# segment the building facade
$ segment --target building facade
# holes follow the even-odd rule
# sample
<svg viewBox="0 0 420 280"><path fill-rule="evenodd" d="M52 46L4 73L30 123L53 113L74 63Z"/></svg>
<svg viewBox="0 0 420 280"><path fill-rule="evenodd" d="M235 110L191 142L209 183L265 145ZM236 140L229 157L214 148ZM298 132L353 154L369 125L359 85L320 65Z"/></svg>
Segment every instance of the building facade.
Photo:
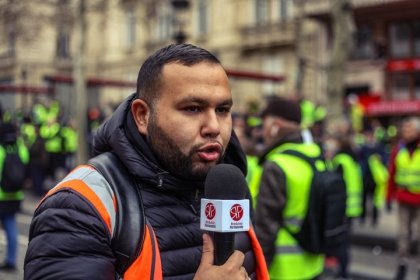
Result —
<svg viewBox="0 0 420 280"><path fill-rule="evenodd" d="M419 2L415 0L352 0L352 7L353 15L356 27L354 37L353 47L347 67L345 80L346 96L357 96L367 116L397 116L420 113L420 15ZM331 21L330 12L332 2L327 0L321 1L305 1L305 12L306 16L317 21L320 27L327 36L324 41L329 41L328 34L331 29ZM328 47L323 51L328 52Z"/></svg>
<svg viewBox="0 0 420 280"><path fill-rule="evenodd" d="M213 52L221 61L230 75L236 111L246 111L250 103L262 103L265 96L273 94L297 97L304 97L319 103L326 103L325 89L328 82L326 74L331 50L331 6L334 0L194 0L184 1L162 0L86 0L85 68L88 87L88 101L90 106L103 106L117 102L135 90L135 84L140 65L151 52L174 41L174 35L181 31L186 35L186 42L201 46ZM34 0L30 1L10 1L8 8L0 7L2 18L0 29L0 99L5 107L29 107L35 96L54 95L72 111L73 90L72 81L73 60L77 46L77 35L74 30L74 23L81 18L74 15L78 1L65 0L49 1ZM356 94L370 100L367 96L379 95L381 101L404 100L420 100L420 10L416 9L418 0L352 0L352 6L356 27L354 49L347 67L345 82L346 95ZM188 7L181 12L173 7L174 2L188 2Z"/></svg>

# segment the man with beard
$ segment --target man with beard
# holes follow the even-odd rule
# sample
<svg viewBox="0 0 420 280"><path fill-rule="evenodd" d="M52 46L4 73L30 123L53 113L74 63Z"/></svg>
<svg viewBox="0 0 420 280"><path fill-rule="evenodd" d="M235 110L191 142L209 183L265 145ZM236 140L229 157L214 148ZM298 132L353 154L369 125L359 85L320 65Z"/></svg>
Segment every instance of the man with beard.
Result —
<svg viewBox="0 0 420 280"><path fill-rule="evenodd" d="M233 104L227 75L217 58L207 51L198 47L186 44L176 44L160 49L146 60L139 71L136 93L126 99L97 131L93 147L95 155L111 153L135 180L142 199L142 207L147 223L142 249L135 260L121 276L115 270L116 257L111 245L116 213L119 209L109 184L93 166L80 165L47 194L35 212L31 227L29 245L25 260L25 279L145 279L268 279L263 256L254 232L236 234L235 251L223 266L213 265L214 249L212 239L200 231L200 199L203 195L204 183L207 172L218 163L235 164L245 175L246 165L245 156L232 129L231 108Z"/></svg>

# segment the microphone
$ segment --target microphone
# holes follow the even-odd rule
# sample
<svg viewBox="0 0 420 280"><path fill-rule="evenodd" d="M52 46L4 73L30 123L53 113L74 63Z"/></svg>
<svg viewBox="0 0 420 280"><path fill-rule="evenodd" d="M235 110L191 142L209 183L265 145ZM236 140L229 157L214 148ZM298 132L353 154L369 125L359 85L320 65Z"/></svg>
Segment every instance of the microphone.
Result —
<svg viewBox="0 0 420 280"><path fill-rule="evenodd" d="M215 247L215 265L223 265L234 251L234 238L235 232L249 231L249 200L245 199L247 184L244 176L240 169L233 165L229 164L219 164L210 169L206 177L205 184L204 197L201 201L200 226L201 229L213 232L213 240Z"/></svg>

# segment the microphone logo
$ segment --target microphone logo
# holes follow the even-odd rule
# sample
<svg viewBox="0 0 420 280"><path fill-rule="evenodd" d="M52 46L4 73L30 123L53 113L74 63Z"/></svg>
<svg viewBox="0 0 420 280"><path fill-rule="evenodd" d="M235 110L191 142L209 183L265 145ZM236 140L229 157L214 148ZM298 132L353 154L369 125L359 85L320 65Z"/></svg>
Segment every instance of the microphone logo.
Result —
<svg viewBox="0 0 420 280"><path fill-rule="evenodd" d="M231 217L234 221L238 221L241 220L244 214L244 212L242 206L239 204L235 204L231 207L230 211L230 215Z"/></svg>
<svg viewBox="0 0 420 280"><path fill-rule="evenodd" d="M215 207L213 203L207 203L207 204L205 208L205 214L207 218L207 219L212 220L215 216L216 215L216 211Z"/></svg>

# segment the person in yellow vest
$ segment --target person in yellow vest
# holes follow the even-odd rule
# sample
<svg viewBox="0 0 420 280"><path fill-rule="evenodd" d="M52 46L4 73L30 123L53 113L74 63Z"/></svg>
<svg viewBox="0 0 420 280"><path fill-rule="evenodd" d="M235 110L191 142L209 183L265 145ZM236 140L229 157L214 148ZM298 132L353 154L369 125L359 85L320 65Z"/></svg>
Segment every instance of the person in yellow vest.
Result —
<svg viewBox="0 0 420 280"><path fill-rule="evenodd" d="M49 155L46 151L45 143L45 139L40 135L40 126L35 124L35 140L29 149L30 156L30 160L28 168L29 174L32 184L32 190L36 196L40 197L45 195L46 191L45 182L47 172L50 167Z"/></svg>
<svg viewBox="0 0 420 280"><path fill-rule="evenodd" d="M377 225L380 213L380 209L384 207L386 185L387 183L388 172L385 164L386 160L386 152L383 144L375 139L373 127L365 127L363 134L364 141L358 147L358 157L362 172L363 186L362 213L360 217L360 223L363 225L368 218L373 226Z"/></svg>
<svg viewBox="0 0 420 280"><path fill-rule="evenodd" d="M41 100L37 100L33 106L32 109L32 113L33 119L35 124L41 125L45 123L47 121L48 117L48 110L45 104Z"/></svg>
<svg viewBox="0 0 420 280"><path fill-rule="evenodd" d="M30 117L29 116L25 116L23 119L23 122L20 127L20 134L25 144L29 149L35 141L36 137L36 130L35 126L32 122Z"/></svg>
<svg viewBox="0 0 420 280"><path fill-rule="evenodd" d="M75 122L71 119L62 127L60 132L63 141L62 142L63 145L62 150L64 154L65 160L65 169L67 172L74 168L75 166L75 161L74 157L78 147L78 134L75 127Z"/></svg>
<svg viewBox="0 0 420 280"><path fill-rule="evenodd" d="M0 222L5 231L7 240L7 253L4 261L0 265L0 271L15 271L17 266L18 242L18 228L16 220L16 215L19 211L24 197L23 187L23 182L25 178L25 170L12 170L17 167L10 163L5 165L6 154L10 152L16 152L22 163L25 165L29 162L29 153L22 140L18 138L18 134L16 126L11 123L6 123L1 125L0 130L0 172L1 176L0 195ZM13 179L17 179L17 177L22 176L19 180L13 182L21 181L22 183L17 186L13 185L13 189L6 189L3 175L4 177L5 172L15 175Z"/></svg>
<svg viewBox="0 0 420 280"><path fill-rule="evenodd" d="M247 181L251 196L253 209L255 209L256 203L256 199L258 195L258 185L260 176L262 169L259 164L259 160L257 146L253 138L252 131L262 124L258 122L250 123L246 115L238 113L232 115L233 123L233 128L246 155L247 163L247 168L246 181ZM252 118L255 120L258 118L254 117Z"/></svg>
<svg viewBox="0 0 420 280"><path fill-rule="evenodd" d="M50 179L55 180L56 174L59 169L64 167L65 163L65 159L64 155L62 151L63 146L62 144L63 140L61 134L61 125L55 120L50 120L41 126L39 131L40 135L44 139L45 145L45 150L48 155L48 167L46 171L46 176L50 177Z"/></svg>
<svg viewBox="0 0 420 280"><path fill-rule="evenodd" d="M299 103L295 101L280 97L273 97L267 101L267 107L262 111L264 140L267 148L262 158L263 168L259 185L259 192L256 204L254 219L256 233L264 253L269 270L271 280L302 279L314 279L323 273L324 255L310 253L303 250L287 228L294 228L297 232L304 218L308 204L309 193L313 172L310 164L296 157L281 153L286 150L296 150L311 158L318 158L321 154L321 148L316 143L303 143L300 126L301 114Z"/></svg>
<svg viewBox="0 0 420 280"><path fill-rule="evenodd" d="M387 199L387 208L390 210L392 200L396 200L398 207L398 223L397 258L398 266L394 279L401 280L405 279L408 267L409 254L412 237L414 230L413 225L417 223L417 232L416 236L420 236L420 201L420 121L419 117L412 117L404 120L401 129L401 142L396 145L391 154L388 168L389 172ZM417 259L417 266L420 269L420 256ZM420 278L420 270L418 274Z"/></svg>
<svg viewBox="0 0 420 280"><path fill-rule="evenodd" d="M338 277L341 279L346 279L349 277L348 268L350 261L350 235L352 219L359 217L362 212L362 198L363 182L361 169L355 152L350 142L350 136L340 134L332 137L336 142L332 157L330 160L333 168L339 171L343 176L346 187L347 198L346 203L346 213L349 231L347 237L336 249L332 255L337 258L339 266Z"/></svg>
<svg viewBox="0 0 420 280"><path fill-rule="evenodd" d="M373 198L373 204L376 209L382 209L385 203L386 190L386 186L388 181L389 175L386 165L384 165L381 155L377 154L372 154L368 160L369 167L371 171L373 179L376 185Z"/></svg>

